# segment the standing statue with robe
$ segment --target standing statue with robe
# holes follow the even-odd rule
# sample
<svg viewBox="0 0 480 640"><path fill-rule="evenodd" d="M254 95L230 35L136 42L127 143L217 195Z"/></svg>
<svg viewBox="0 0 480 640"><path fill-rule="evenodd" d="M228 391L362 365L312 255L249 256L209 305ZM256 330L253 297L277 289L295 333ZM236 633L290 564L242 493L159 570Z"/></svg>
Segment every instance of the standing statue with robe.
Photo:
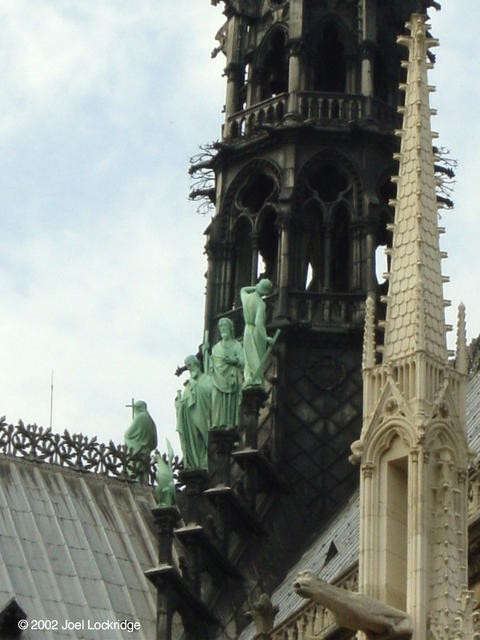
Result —
<svg viewBox="0 0 480 640"><path fill-rule="evenodd" d="M147 404L141 400L136 400L133 405L133 420L130 426L124 434L124 440L125 444L133 453L139 454L143 461L133 464L129 470L130 475L137 477L139 480L143 480L146 476L150 453L157 447L157 436L156 425L147 410Z"/></svg>
<svg viewBox="0 0 480 640"><path fill-rule="evenodd" d="M239 423L239 409L241 398L242 371L244 366L244 359L242 346L234 337L234 329L232 321L227 318L221 318L218 323L221 340L214 345L210 360L210 369L212 376L212 429L219 428L236 428Z"/></svg>
<svg viewBox="0 0 480 640"><path fill-rule="evenodd" d="M266 331L266 305L262 297L272 292L272 282L267 279L262 279L254 286L243 287L240 292L245 324L243 342L245 363L244 374L244 388L255 386L263 386L264 381L263 368L267 345L272 343L273 339L268 337Z"/></svg>
<svg viewBox="0 0 480 640"><path fill-rule="evenodd" d="M177 421L177 427L183 454L184 469L201 469L208 470L208 433L211 422L211 405L212 383L211 378L207 373L203 372L197 356L188 356L184 361L186 367L190 373L190 377L183 391L178 391L175 401Z"/></svg>

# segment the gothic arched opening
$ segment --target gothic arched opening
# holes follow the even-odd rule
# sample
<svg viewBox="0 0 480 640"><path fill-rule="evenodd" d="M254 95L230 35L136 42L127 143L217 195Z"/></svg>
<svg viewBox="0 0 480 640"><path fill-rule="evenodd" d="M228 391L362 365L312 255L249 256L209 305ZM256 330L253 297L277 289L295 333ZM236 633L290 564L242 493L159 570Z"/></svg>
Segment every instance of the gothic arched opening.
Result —
<svg viewBox="0 0 480 640"><path fill-rule="evenodd" d="M341 173L336 166L329 164L321 166L310 174L308 181L309 186L313 191L317 193L319 198L326 202L334 202L342 192L346 190L348 186L348 182L345 174Z"/></svg>
<svg viewBox="0 0 480 640"><path fill-rule="evenodd" d="M238 198L238 203L242 209L248 209L251 213L255 213L259 212L267 200L271 198L276 188L276 183L273 177L265 173L256 173L250 178L240 192Z"/></svg>
<svg viewBox="0 0 480 640"><path fill-rule="evenodd" d="M383 251L391 248L393 239L392 232L387 229L387 225L393 221L394 215L394 208L389 205L389 201L395 198L396 194L396 186L388 177L380 186L378 190L380 209L378 219L378 225L375 240L376 253L375 256L375 266L377 281L379 288L381 294L386 294L388 290L388 281L383 278L383 273L390 271L390 255L383 257L377 250ZM378 265L379 259L383 266Z"/></svg>
<svg viewBox="0 0 480 640"><path fill-rule="evenodd" d="M384 102L388 102L389 96L389 80L384 58L379 52L376 52L374 60L374 71L373 75L374 79L374 91L375 97L384 101Z"/></svg>
<svg viewBox="0 0 480 640"><path fill-rule="evenodd" d="M259 257L263 262L263 273L257 273L258 277L265 277L269 279L274 283L277 281L278 245L278 233L276 225L277 217L276 212L273 208L269 208L265 213L259 226L258 243Z"/></svg>
<svg viewBox="0 0 480 640"><path fill-rule="evenodd" d="M235 225L233 237L234 239L234 261L233 263L234 303L237 307L240 303L240 291L241 287L251 284L252 264L252 247L251 232L252 230L250 221L244 216L238 219Z"/></svg>
<svg viewBox="0 0 480 640"><path fill-rule="evenodd" d="M331 242L330 284L332 290L345 292L349 290L350 258L349 223L348 207L342 202L334 211L332 219Z"/></svg>
<svg viewBox="0 0 480 640"><path fill-rule="evenodd" d="M346 62L345 47L340 37L336 25L332 23L327 23L323 28L319 39L315 48L315 62L313 81L313 90L321 92L334 92L341 93L345 92L347 71L346 66Z"/></svg>
<svg viewBox="0 0 480 640"><path fill-rule="evenodd" d="M315 200L310 200L305 204L303 215L306 244L304 286L307 291L318 292L324 287L324 273L325 239L323 213L322 208L319 202Z"/></svg>
<svg viewBox="0 0 480 640"><path fill-rule="evenodd" d="M263 57L260 61L261 76L260 99L264 100L284 92L288 92L288 80L289 70L287 40L287 36L284 30L277 28L270 35L266 43L265 53Z"/></svg>

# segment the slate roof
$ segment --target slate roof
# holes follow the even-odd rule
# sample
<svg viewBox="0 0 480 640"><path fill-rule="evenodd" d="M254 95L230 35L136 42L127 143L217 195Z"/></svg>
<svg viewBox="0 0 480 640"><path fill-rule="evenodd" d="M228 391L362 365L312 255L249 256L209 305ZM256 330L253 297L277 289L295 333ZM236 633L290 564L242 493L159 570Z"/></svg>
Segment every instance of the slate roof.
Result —
<svg viewBox="0 0 480 640"><path fill-rule="evenodd" d="M477 372L470 380L467 390L466 399L466 413L467 435L468 444L474 453L475 455L475 462L480 461L480 372Z"/></svg>
<svg viewBox="0 0 480 640"><path fill-rule="evenodd" d="M290 569L281 585L272 594L272 603L279 606L279 612L275 620L275 626L278 626L303 606L307 602L294 592L292 586L297 573L304 570L311 571L329 582L333 582L354 567L358 560L359 544L359 495L358 490L348 503L326 526L324 530L296 564ZM467 391L467 436L469 447L476 453L476 460L480 462L480 371L470 379ZM240 635L239 640L251 640L255 632L253 624L249 624ZM326 563L326 558L332 541L339 552Z"/></svg>
<svg viewBox="0 0 480 640"><path fill-rule="evenodd" d="M13 597L30 620L58 620L58 629L35 631L30 629L22 634L22 639L29 640L40 637L46 640L99 640L117 640L133 637L132 633L120 630L60 630L65 621L86 621L109 622L127 620L141 623L142 629L133 635L138 640L150 640L155 637L156 613L156 596L154 588L143 575L144 570L156 565L158 555L150 509L155 505L151 488L93 474L72 471L48 464L39 464L9 456L0 456L0 603L8 603Z"/></svg>

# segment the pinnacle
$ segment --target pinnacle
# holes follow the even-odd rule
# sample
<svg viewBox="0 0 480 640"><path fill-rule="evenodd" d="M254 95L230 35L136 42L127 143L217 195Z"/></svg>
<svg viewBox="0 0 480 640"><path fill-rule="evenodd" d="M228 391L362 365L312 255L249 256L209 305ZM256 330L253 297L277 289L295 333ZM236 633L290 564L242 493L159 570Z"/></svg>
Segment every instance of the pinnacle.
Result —
<svg viewBox="0 0 480 640"><path fill-rule="evenodd" d="M429 93L435 89L427 83L427 49L439 43L426 35L428 27L425 15L414 14L407 25L411 35L399 37L398 41L409 48L409 61L404 65L407 69L407 82L399 88L405 90L405 106L400 110L403 114L403 127L395 132L401 140L398 177L394 177L397 187L397 197L391 202L395 209L395 222L393 226L393 236L385 334L384 363L422 351L442 361L447 362L446 329L444 311L443 283L449 280L441 274L440 260L443 256L439 249L439 235L432 141L437 135L430 127L431 110L429 104Z"/></svg>

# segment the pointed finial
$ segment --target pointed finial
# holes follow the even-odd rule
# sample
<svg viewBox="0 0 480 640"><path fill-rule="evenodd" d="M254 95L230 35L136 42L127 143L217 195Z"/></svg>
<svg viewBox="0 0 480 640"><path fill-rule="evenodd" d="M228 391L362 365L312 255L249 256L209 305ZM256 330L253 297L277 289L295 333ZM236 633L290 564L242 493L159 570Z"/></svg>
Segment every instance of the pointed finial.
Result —
<svg viewBox="0 0 480 640"><path fill-rule="evenodd" d="M375 335L375 302L373 296L369 295L366 300L365 309L365 316L364 337L363 352L362 365L363 369L370 369L374 367L376 358L375 357L376 352Z"/></svg>
<svg viewBox="0 0 480 640"><path fill-rule="evenodd" d="M466 333L465 310L465 305L461 302L458 308L457 327L456 354L455 367L461 374L467 374L468 370L468 363L467 348Z"/></svg>

